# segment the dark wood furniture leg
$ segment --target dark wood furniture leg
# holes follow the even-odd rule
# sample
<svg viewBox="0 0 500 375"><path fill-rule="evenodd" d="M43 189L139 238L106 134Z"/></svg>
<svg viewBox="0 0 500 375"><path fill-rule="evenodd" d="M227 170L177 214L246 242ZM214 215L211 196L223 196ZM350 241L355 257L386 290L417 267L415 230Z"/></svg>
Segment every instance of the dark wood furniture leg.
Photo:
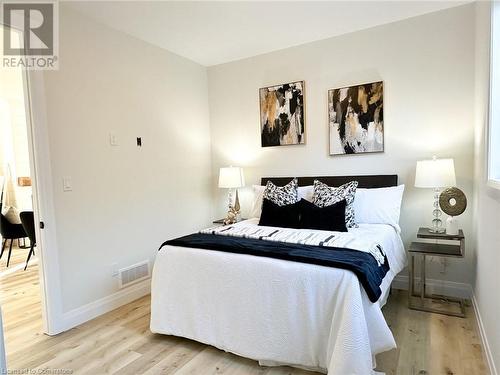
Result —
<svg viewBox="0 0 500 375"><path fill-rule="evenodd" d="M25 270L27 269L29 261L32 255L34 255L34 244L31 244L31 246L26 262L24 269Z"/></svg>
<svg viewBox="0 0 500 375"><path fill-rule="evenodd" d="M11 240L10 243L7 262L7 267L9 267L9 266L11 255L12 248L14 240Z"/></svg>
<svg viewBox="0 0 500 375"><path fill-rule="evenodd" d="M4 252L4 250L7 244L7 240L9 239L4 239L2 244L2 248L0 254L0 260Z"/></svg>

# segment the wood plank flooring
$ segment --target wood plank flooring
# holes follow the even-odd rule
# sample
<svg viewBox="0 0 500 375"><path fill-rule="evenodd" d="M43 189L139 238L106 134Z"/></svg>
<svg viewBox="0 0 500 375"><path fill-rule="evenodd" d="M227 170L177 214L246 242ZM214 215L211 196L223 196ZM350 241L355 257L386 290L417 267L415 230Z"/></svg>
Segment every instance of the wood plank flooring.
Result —
<svg viewBox="0 0 500 375"><path fill-rule="evenodd" d="M0 262L0 302L3 310L8 364L9 369L59 369L59 374L180 374L290 375L315 373L287 367L272 368L259 366L257 362L236 356L190 340L153 334L149 330L150 300L148 296L57 336L51 337L42 334L37 264L33 264L25 271L20 270L4 276L6 256ZM387 375L479 375L488 374L483 357L472 308L468 308L466 319L408 310L406 292L395 290L383 311L398 343L398 348L377 356L378 370L385 371ZM9 269L24 262L28 251L15 248Z"/></svg>

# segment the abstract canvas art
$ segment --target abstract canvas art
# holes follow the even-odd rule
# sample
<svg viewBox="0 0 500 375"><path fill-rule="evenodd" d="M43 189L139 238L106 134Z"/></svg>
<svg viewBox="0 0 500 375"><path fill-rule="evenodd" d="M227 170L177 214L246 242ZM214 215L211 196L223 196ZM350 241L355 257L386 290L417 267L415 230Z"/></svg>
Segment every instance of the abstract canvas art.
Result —
<svg viewBox="0 0 500 375"><path fill-rule="evenodd" d="M352 154L382 152L384 151L384 128L383 105L383 82L376 82L329 90L328 95L329 130L330 144L330 155Z"/></svg>
<svg viewBox="0 0 500 375"><path fill-rule="evenodd" d="M293 82L259 89L260 104L261 138L261 147L303 144L305 143L304 91L304 81Z"/></svg>

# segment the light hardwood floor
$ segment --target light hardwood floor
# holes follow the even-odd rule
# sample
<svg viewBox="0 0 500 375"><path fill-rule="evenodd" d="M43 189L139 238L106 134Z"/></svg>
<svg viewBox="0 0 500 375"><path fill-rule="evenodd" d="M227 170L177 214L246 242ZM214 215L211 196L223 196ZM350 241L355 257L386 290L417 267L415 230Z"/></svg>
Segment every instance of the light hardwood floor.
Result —
<svg viewBox="0 0 500 375"><path fill-rule="evenodd" d="M66 373L83 374L198 374L273 375L296 374L315 374L305 371L288 367L270 368L260 367L257 362L236 356L196 342L174 337L152 334L149 330L150 300L147 296L69 331L52 338L41 333L41 310L39 296L37 265L33 264L25 271L20 270L12 274L0 277L0 301L3 310L8 364L10 369L36 368L41 369L67 369ZM488 373L484 363L472 309L468 308L466 319L457 318L408 310L406 293L395 290L383 312L395 336L399 348L377 356L378 370L400 375L480 375ZM11 267L24 262L28 250L15 249ZM5 270L5 256L0 262L0 273Z"/></svg>

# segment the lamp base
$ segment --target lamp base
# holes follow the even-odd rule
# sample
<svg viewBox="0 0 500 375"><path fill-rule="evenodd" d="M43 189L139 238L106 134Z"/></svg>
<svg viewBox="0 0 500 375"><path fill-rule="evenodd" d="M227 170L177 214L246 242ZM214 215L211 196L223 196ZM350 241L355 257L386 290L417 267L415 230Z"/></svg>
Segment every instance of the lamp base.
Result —
<svg viewBox="0 0 500 375"><path fill-rule="evenodd" d="M237 222L241 220L240 207L238 192L238 189L236 189L235 201L234 206L234 211L236 215L236 220Z"/></svg>
<svg viewBox="0 0 500 375"><path fill-rule="evenodd" d="M434 218L432 221L432 225L429 229L429 232L438 234L445 233L445 229L442 225L442 221L440 218L442 214L439 203L440 189L435 187L434 192L434 200L433 207L434 205L433 214Z"/></svg>
<svg viewBox="0 0 500 375"><path fill-rule="evenodd" d="M241 220L240 207L239 199L238 195L238 191L236 188L236 195L234 204L233 206L232 191L233 190L229 189L228 194L228 210L227 215L223 222L225 224L223 225L233 224Z"/></svg>

